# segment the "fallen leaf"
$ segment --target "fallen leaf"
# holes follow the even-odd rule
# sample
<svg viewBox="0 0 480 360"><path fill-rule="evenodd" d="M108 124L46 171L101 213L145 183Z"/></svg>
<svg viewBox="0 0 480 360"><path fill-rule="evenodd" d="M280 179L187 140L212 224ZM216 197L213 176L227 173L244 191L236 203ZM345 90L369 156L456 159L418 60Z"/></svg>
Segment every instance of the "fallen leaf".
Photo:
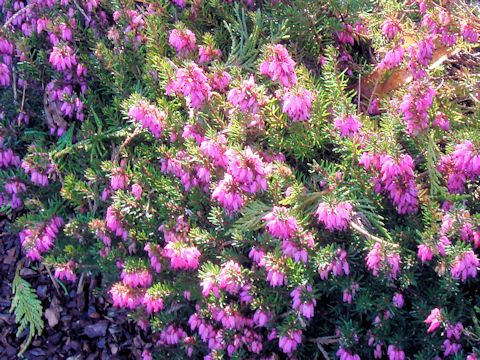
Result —
<svg viewBox="0 0 480 360"><path fill-rule="evenodd" d="M54 326L58 324L59 320L59 314L58 310L50 308L48 308L45 312L45 318L47 319L49 326L53 328Z"/></svg>
<svg viewBox="0 0 480 360"><path fill-rule="evenodd" d="M96 323L95 324L86 326L84 329L85 334L89 337L91 338L98 337L102 337L106 335L106 332L108 324L107 321L100 321Z"/></svg>

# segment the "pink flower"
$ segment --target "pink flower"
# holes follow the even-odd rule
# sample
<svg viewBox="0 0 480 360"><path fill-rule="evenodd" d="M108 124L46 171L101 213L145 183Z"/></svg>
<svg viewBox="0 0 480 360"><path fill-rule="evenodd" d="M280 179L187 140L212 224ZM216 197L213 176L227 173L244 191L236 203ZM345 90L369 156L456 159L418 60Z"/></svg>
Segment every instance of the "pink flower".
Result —
<svg viewBox="0 0 480 360"><path fill-rule="evenodd" d="M10 85L10 71L7 65L3 63L0 63L0 86L7 87Z"/></svg>
<svg viewBox="0 0 480 360"><path fill-rule="evenodd" d="M302 341L302 331L300 330L289 330L288 332L281 336L280 335L279 342L279 346L282 351L287 354L290 354L295 351L297 347Z"/></svg>
<svg viewBox="0 0 480 360"><path fill-rule="evenodd" d="M373 276L378 276L382 266L389 267L389 276L394 279L396 278L400 269L400 254L393 252L387 252L382 248L382 244L377 241L369 252L366 257L366 265L368 269L372 271Z"/></svg>
<svg viewBox="0 0 480 360"><path fill-rule="evenodd" d="M225 91L228 87L230 83L231 79L231 77L229 73L225 71L218 70L213 73L210 77L210 84L212 88L213 89L218 91L221 92Z"/></svg>
<svg viewBox="0 0 480 360"><path fill-rule="evenodd" d="M274 206L272 211L263 217L262 220L266 221L266 227L269 233L273 236L277 238L284 239L289 239L293 237L296 233L298 229L297 223L295 217L289 215L289 212L287 208L283 207Z"/></svg>
<svg viewBox="0 0 480 360"><path fill-rule="evenodd" d="M398 21L392 20L386 20L382 25L382 32L385 37L390 40L394 39L396 35L401 29L399 24Z"/></svg>
<svg viewBox="0 0 480 360"><path fill-rule="evenodd" d="M222 53L219 49L213 48L212 46L208 45L200 45L199 48L199 58L198 63L201 64L208 63L212 61L213 60L220 58Z"/></svg>
<svg viewBox="0 0 480 360"><path fill-rule="evenodd" d="M336 353L340 360L361 360L360 356L357 354L353 354L351 351L347 350L341 346L340 346L339 350Z"/></svg>
<svg viewBox="0 0 480 360"><path fill-rule="evenodd" d="M153 358L150 352L146 349L144 349L142 353L142 360L153 360Z"/></svg>
<svg viewBox="0 0 480 360"><path fill-rule="evenodd" d="M191 30L187 29L175 29L170 32L169 39L169 44L176 50L177 54L183 57L187 57L189 54L195 50L196 40L195 34Z"/></svg>
<svg viewBox="0 0 480 360"><path fill-rule="evenodd" d="M170 259L172 269L180 269L184 270L197 269L199 265L199 258L201 254L195 246L189 246L185 243L181 241L170 241L164 248L163 255Z"/></svg>
<svg viewBox="0 0 480 360"><path fill-rule="evenodd" d="M129 117L141 123L143 127L149 130L154 136L158 138L162 132L164 125L165 113L157 108L156 106L152 105L145 101L141 101L130 108L128 113Z"/></svg>
<svg viewBox="0 0 480 360"><path fill-rule="evenodd" d="M375 243L375 244L372 248L368 253L366 259L367 263L367 267L372 271L373 275L374 276L378 276L379 271L382 263L382 258L381 251L382 247L379 243Z"/></svg>
<svg viewBox="0 0 480 360"><path fill-rule="evenodd" d="M299 121L305 121L309 119L312 106L313 97L311 91L301 88L298 88L289 90L284 94L282 98L283 104L282 111L288 115L294 122Z"/></svg>
<svg viewBox="0 0 480 360"><path fill-rule="evenodd" d="M227 168L229 160L228 156L226 154L227 148L225 143L227 139L220 137L219 141L212 140L208 139L204 139L200 145L200 152L211 160L213 160L213 165L225 169Z"/></svg>
<svg viewBox="0 0 480 360"><path fill-rule="evenodd" d="M174 345L179 344L180 340L184 339L187 335L184 330L180 327L172 325L169 325L169 326L162 330L160 334L160 338L159 343L161 344L170 345Z"/></svg>
<svg viewBox="0 0 480 360"><path fill-rule="evenodd" d="M281 286L285 284L286 284L286 277L284 272L280 264L276 263L267 262L265 265L265 268L267 272L267 281L269 282L272 287Z"/></svg>
<svg viewBox="0 0 480 360"><path fill-rule="evenodd" d="M428 325L429 325L427 332L430 333L436 330L441 324L443 320L441 313L441 310L438 308L434 308L424 322Z"/></svg>
<svg viewBox="0 0 480 360"><path fill-rule="evenodd" d="M433 126L436 126L441 129L445 131L449 131L450 129L450 124L448 118L445 114L441 112L437 112L437 113L433 122Z"/></svg>
<svg viewBox="0 0 480 360"><path fill-rule="evenodd" d="M343 24L344 28L342 31L338 32L337 33L338 42L342 44L349 44L353 46L354 45L353 28L350 24Z"/></svg>
<svg viewBox="0 0 480 360"><path fill-rule="evenodd" d="M254 323L259 327L264 327L267 323L268 322L270 317L268 313L265 311L260 309L255 311L253 318Z"/></svg>
<svg viewBox="0 0 480 360"><path fill-rule="evenodd" d="M254 247L252 247L249 253L249 258L261 266L262 266L266 263L264 261L265 253L265 252Z"/></svg>
<svg viewBox="0 0 480 360"><path fill-rule="evenodd" d="M55 168L50 162L46 163L45 162L39 163L34 163L29 159L23 159L21 166L26 174L30 174L30 179L33 184L43 187L47 186L49 183L49 175L55 174ZM4 161L8 160L5 155L11 155L10 163L14 162L16 164L17 157L12 154L14 153L8 154L12 151L9 148L6 153L3 153L4 157ZM0 161L2 154L0 150Z"/></svg>
<svg viewBox="0 0 480 360"><path fill-rule="evenodd" d="M20 166L20 160L19 156L15 155L12 149L4 148L3 149L0 145L0 168L6 168L12 166L16 167ZM29 169L31 167L28 163L27 165Z"/></svg>
<svg viewBox="0 0 480 360"><path fill-rule="evenodd" d="M218 283L220 287L225 290L231 294L236 294L240 291L242 280L242 270L239 264L231 260L222 265L220 272L218 276Z"/></svg>
<svg viewBox="0 0 480 360"><path fill-rule="evenodd" d="M318 269L320 276L321 280L326 280L330 272L332 272L334 276L338 276L349 275L350 272L349 267L347 260L347 252L340 248L336 250L335 254L331 263Z"/></svg>
<svg viewBox="0 0 480 360"><path fill-rule="evenodd" d="M313 291L311 284L306 286L300 286L296 288L292 291L290 295L292 298L292 308L299 311L301 315L308 319L313 317L314 313L314 309L316 305L316 301L313 297L312 291Z"/></svg>
<svg viewBox="0 0 480 360"><path fill-rule="evenodd" d="M323 224L327 230L332 231L337 230L341 231L346 230L349 224L353 207L349 202L344 201L333 205L330 205L324 202L319 204L315 213L319 222Z"/></svg>
<svg viewBox="0 0 480 360"><path fill-rule="evenodd" d="M248 79L242 81L239 87L230 90L227 97L229 102L235 106L238 106L243 113L247 113L256 114L263 103L261 96L254 79L252 74Z"/></svg>
<svg viewBox="0 0 480 360"><path fill-rule="evenodd" d="M121 213L116 209L112 206L107 208L106 219L106 227L116 235L116 236L121 237L126 240L128 236L128 231L124 228L123 221L123 217Z"/></svg>
<svg viewBox="0 0 480 360"><path fill-rule="evenodd" d="M64 264L60 264L55 267L55 272L54 274L55 278L62 280L73 282L75 282L76 278L76 274L73 272L75 265L75 264L71 259L68 263Z"/></svg>
<svg viewBox="0 0 480 360"><path fill-rule="evenodd" d="M352 138L360 132L360 129L363 125L355 116L351 115L346 115L338 117L334 120L334 125L335 129L339 130L342 137L348 137Z"/></svg>
<svg viewBox="0 0 480 360"><path fill-rule="evenodd" d="M113 302L113 306L121 308L134 309L138 307L142 304L144 292L145 290L141 288L131 288L120 283L115 283L112 287L109 292L112 297Z"/></svg>
<svg viewBox="0 0 480 360"><path fill-rule="evenodd" d="M395 293L392 300L394 306L398 308L402 308L404 305L404 298L402 294L400 293Z"/></svg>
<svg viewBox="0 0 480 360"><path fill-rule="evenodd" d="M50 220L44 223L40 223L36 228L32 229L26 228L20 232L19 237L22 248L26 254L26 257L33 261L42 259L42 254L48 251L53 247L55 239L64 223L63 219L57 216L53 216Z"/></svg>
<svg viewBox="0 0 480 360"><path fill-rule="evenodd" d="M452 355L458 353L462 349L462 345L458 343L453 342L449 339L446 339L444 342L442 347L444 348L444 355L447 356Z"/></svg>
<svg viewBox="0 0 480 360"><path fill-rule="evenodd" d="M388 51L384 56L384 57L378 65L379 70L390 70L398 66L402 63L404 56L404 49L400 46L397 47L393 49Z"/></svg>
<svg viewBox="0 0 480 360"><path fill-rule="evenodd" d="M132 287L147 287L151 285L152 281L152 275L149 271L145 269L137 270L136 269L128 270L124 269L121 274L122 283L127 286Z"/></svg>
<svg viewBox="0 0 480 360"><path fill-rule="evenodd" d="M433 256L433 253L431 249L426 245L424 244L420 244L422 245L418 245L418 251L417 255L420 260L421 260L423 264L424 262L432 260Z"/></svg>
<svg viewBox="0 0 480 360"><path fill-rule="evenodd" d="M374 179L374 190L378 193L385 192L390 198L396 206L397 211L401 214L416 212L418 205L418 191L414 179L414 169L413 159L408 155L403 155L397 160L393 159L390 155L380 155L363 154L359 162L368 171L376 171L377 175Z"/></svg>
<svg viewBox="0 0 480 360"><path fill-rule="evenodd" d="M416 81L408 88L408 92L403 97L399 110L403 113L408 133L415 136L425 129L429 127L429 118L428 111L432 106L434 98L436 94L435 89L427 84Z"/></svg>
<svg viewBox="0 0 480 360"><path fill-rule="evenodd" d="M179 68L176 72L176 78L169 83L166 88L166 95L181 94L186 98L188 105L195 109L200 109L211 96L211 88L208 82L208 79L203 70L195 63L191 63L184 68Z"/></svg>
<svg viewBox="0 0 480 360"><path fill-rule="evenodd" d="M480 266L480 262L476 254L471 250L469 250L455 257L451 270L452 277L456 279L460 279L462 282L466 282L469 277L476 278L477 274L478 267Z"/></svg>
<svg viewBox="0 0 480 360"><path fill-rule="evenodd" d="M143 189L142 188L139 184L133 184L131 190L131 191L134 196L136 200L140 200L142 196Z"/></svg>
<svg viewBox="0 0 480 360"><path fill-rule="evenodd" d="M475 145L469 140L467 140L462 143L457 145L455 149L451 155L453 160L455 169L458 171L465 173L468 177L473 178L480 175L480 154L475 147Z"/></svg>
<svg viewBox="0 0 480 360"><path fill-rule="evenodd" d="M186 4L186 0L171 0L171 2L180 8L185 8Z"/></svg>
<svg viewBox="0 0 480 360"><path fill-rule="evenodd" d="M161 265L160 261L162 252L161 246L150 243L147 243L144 248L144 249L148 254L150 261L151 266L155 272L159 273L161 270Z"/></svg>
<svg viewBox="0 0 480 360"><path fill-rule="evenodd" d="M446 332L447 338L451 339L453 338L457 340L458 341L460 341L461 336L464 330L463 324L460 322L456 323L458 324L452 325L454 324L449 324L446 329Z"/></svg>
<svg viewBox="0 0 480 360"><path fill-rule="evenodd" d="M479 35L474 29L471 25L466 24L462 24L461 29L462 36L465 41L472 43L477 43L479 39Z"/></svg>
<svg viewBox="0 0 480 360"><path fill-rule="evenodd" d="M295 72L295 63L290 56L286 48L280 44L268 46L265 52L265 59L260 66L260 71L262 75L268 76L271 80L279 82L282 86L289 88L296 84L297 80Z"/></svg>
<svg viewBox="0 0 480 360"><path fill-rule="evenodd" d="M124 169L120 167L119 167L115 169L114 168L110 183L110 187L115 191L120 189L125 190L128 186L128 177Z"/></svg>
<svg viewBox="0 0 480 360"><path fill-rule="evenodd" d="M387 351L388 357L389 355L389 360L405 360L405 355L404 351L392 345L389 345Z"/></svg>
<svg viewBox="0 0 480 360"><path fill-rule="evenodd" d="M148 289L144 296L142 302L144 306L145 304L147 314L157 313L158 312L164 309L164 303L161 294L153 288L149 288L151 289Z"/></svg>
<svg viewBox="0 0 480 360"><path fill-rule="evenodd" d="M57 71L65 71L72 68L73 66L77 65L77 60L74 53L72 48L65 44L59 46L55 46L49 56L49 61L52 65Z"/></svg>
<svg viewBox="0 0 480 360"><path fill-rule="evenodd" d="M212 193L212 199L217 201L224 209L227 213L231 215L238 211L243 207L244 203L244 199L243 195L240 190L239 185L233 178L230 174L226 173L223 179L218 183L216 187Z"/></svg>
<svg viewBox="0 0 480 360"><path fill-rule="evenodd" d="M286 239L285 238L282 242L281 247L282 250L284 255L292 258L296 262L302 262L306 264L308 260L308 253L306 249L302 246L304 244L299 244L298 241L294 241ZM313 242L309 247L313 247Z"/></svg>
<svg viewBox="0 0 480 360"><path fill-rule="evenodd" d="M231 149L225 152L225 154L228 158L228 171L236 182L240 185L241 190L253 194L259 191L267 191L267 182L266 178L267 172L264 162L258 154L253 152L251 148L247 146L242 152L238 152Z"/></svg>

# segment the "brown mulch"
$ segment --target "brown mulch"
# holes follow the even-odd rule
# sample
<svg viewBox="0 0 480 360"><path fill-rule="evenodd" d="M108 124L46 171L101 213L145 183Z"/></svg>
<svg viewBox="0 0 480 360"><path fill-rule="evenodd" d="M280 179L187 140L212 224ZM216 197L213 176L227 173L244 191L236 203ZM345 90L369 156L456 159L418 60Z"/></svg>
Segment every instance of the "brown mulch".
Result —
<svg viewBox="0 0 480 360"><path fill-rule="evenodd" d="M21 270L21 276L32 285L43 304L45 327L42 336L36 337L24 355L25 359L67 359L71 360L116 359L139 359L143 350L151 346L150 336L127 319L127 312L114 309L104 296L98 295L101 279L97 277L81 277L73 284L67 286L68 295L61 287L57 290L45 269L41 266L36 270L32 267ZM14 315L9 313L11 302L11 283L15 274L16 267L21 258L21 252L17 237L8 235L1 231L4 227L0 225L0 360L16 359L21 345L27 334L26 330L17 340L16 335L17 330Z"/></svg>

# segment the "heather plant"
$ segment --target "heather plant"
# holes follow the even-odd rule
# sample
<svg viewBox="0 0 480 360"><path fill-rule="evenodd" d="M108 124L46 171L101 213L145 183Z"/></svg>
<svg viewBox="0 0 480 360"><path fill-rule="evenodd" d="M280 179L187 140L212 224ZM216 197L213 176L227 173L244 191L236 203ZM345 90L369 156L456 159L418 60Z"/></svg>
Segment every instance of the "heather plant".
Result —
<svg viewBox="0 0 480 360"><path fill-rule="evenodd" d="M11 220L8 231L18 237L25 259L19 267L40 265L53 270L53 280L68 286L82 273L101 274L104 292L119 311L126 311L140 332L154 333L155 345L144 350L142 358L266 359L287 358L391 359L477 359L480 346L479 270L480 220L477 201L480 170L480 70L477 61L480 29L479 8L459 1L259 1L178 1L19 0L2 2L1 56L0 212ZM17 274L13 288L26 287L28 292L16 291L13 309L22 328L31 327L24 348L43 328L40 305L28 283ZM26 303L37 310L25 315Z"/></svg>

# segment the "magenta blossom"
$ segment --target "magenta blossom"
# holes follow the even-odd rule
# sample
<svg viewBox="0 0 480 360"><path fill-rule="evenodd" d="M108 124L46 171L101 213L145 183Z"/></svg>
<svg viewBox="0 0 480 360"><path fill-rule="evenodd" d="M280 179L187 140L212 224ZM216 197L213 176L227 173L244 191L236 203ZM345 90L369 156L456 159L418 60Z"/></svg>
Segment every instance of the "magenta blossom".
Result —
<svg viewBox="0 0 480 360"><path fill-rule="evenodd" d="M460 279L461 282L466 282L469 277L476 278L478 269L480 265L480 262L476 254L471 250L469 250L455 257L451 270L452 277L456 279Z"/></svg>
<svg viewBox="0 0 480 360"><path fill-rule="evenodd" d="M282 97L283 104L282 111L288 115L294 122L299 121L305 121L309 119L312 106L313 97L312 93L308 90L300 88L288 90Z"/></svg>
<svg viewBox="0 0 480 360"><path fill-rule="evenodd" d="M280 335L279 342L279 346L284 353L289 354L290 354L295 351L297 347L302 341L302 331L300 330L289 330L288 332L281 336Z"/></svg>
<svg viewBox="0 0 480 360"><path fill-rule="evenodd" d="M319 222L323 224L327 230L332 231L337 230L341 231L346 230L349 224L351 217L353 206L348 202L345 201L332 205L323 202L319 204L315 213Z"/></svg>
<svg viewBox="0 0 480 360"><path fill-rule="evenodd" d="M211 96L211 88L208 82L208 78L205 74L204 70L194 63L191 63L184 68L179 68L176 72L176 77L167 84L166 91L166 95L181 94L186 98L188 105L195 109L200 109Z"/></svg>
<svg viewBox="0 0 480 360"><path fill-rule="evenodd" d="M441 314L441 312L439 308L434 308L424 322L428 325L429 325L429 327L427 331L429 333L434 331L442 324L443 318Z"/></svg>
<svg viewBox="0 0 480 360"><path fill-rule="evenodd" d="M169 44L176 50L177 54L183 57L187 57L189 54L195 50L196 40L195 34L191 30L187 29L175 29L170 32L169 39Z"/></svg>
<svg viewBox="0 0 480 360"><path fill-rule="evenodd" d="M297 81L295 70L295 63L290 56L286 48L280 44L268 46L265 53L265 59L260 66L260 72L264 75L268 76L271 80L280 82L279 83L283 86L288 88L296 85Z"/></svg>
<svg viewBox="0 0 480 360"><path fill-rule="evenodd" d="M360 129L363 125L355 116L351 115L341 116L337 117L334 121L334 125L335 129L339 130L342 137L348 137L352 138L360 132Z"/></svg>
<svg viewBox="0 0 480 360"><path fill-rule="evenodd" d="M266 215L262 218L266 223L266 227L269 233L273 236L277 238L284 239L289 239L294 236L298 229L297 223L295 217L289 215L289 212L287 208L283 207L274 206L272 211Z"/></svg>

